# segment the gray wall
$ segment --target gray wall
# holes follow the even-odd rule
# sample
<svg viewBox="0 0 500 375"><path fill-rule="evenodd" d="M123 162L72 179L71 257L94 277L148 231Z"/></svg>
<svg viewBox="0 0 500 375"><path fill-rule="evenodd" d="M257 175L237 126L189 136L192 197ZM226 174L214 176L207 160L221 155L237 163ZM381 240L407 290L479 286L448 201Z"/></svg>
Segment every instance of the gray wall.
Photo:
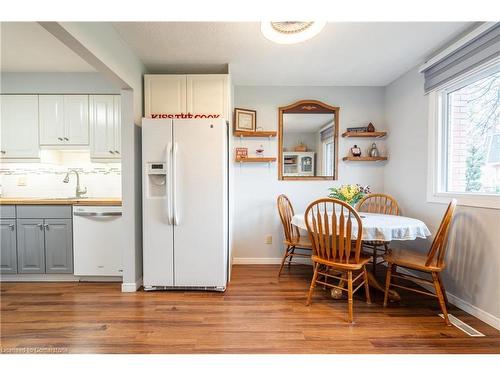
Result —
<svg viewBox="0 0 500 375"><path fill-rule="evenodd" d="M232 169L234 206L233 233L233 254L236 262L266 263L280 261L283 251L281 226L276 208L276 197L283 192L291 199L297 213L302 212L312 200L326 196L329 188L345 183L369 184L376 191L383 191L383 179L384 163L349 163L341 161L355 141L344 138L339 138L339 181L277 181L277 163L268 164L241 164L231 163ZM278 107L287 105L302 99L315 99L340 108L340 134L346 127L365 125L372 121L378 129L385 129L384 112L384 87L326 87L296 86L236 86L234 92L234 107L257 109L257 125L267 130L277 130L278 116ZM232 147L248 147L250 155L261 143L264 147L267 156L277 156L277 139L256 139L246 138L242 139L231 137ZM371 142L364 140L355 142L367 149ZM264 244L266 235L273 235L273 244ZM384 141L380 141L381 151Z"/></svg>
<svg viewBox="0 0 500 375"><path fill-rule="evenodd" d="M120 94L120 87L115 86L106 79L101 74L97 73L1 73L1 92L7 94L21 94L26 93L49 94Z"/></svg>
<svg viewBox="0 0 500 375"><path fill-rule="evenodd" d="M428 113L428 101L423 89L423 76L414 68L385 88L385 111L389 134L387 144L389 155L397 155L397 158L390 158L384 170L384 182L385 192L395 196L402 207L403 215L419 218L427 224L432 233L435 233L446 208L446 204L428 203L426 198L427 180ZM447 258L447 268L444 274L444 283L448 292L452 294L451 302L499 328L500 316L500 301L498 289L500 285L500 210L459 206L451 230ZM430 240L410 242L404 244L423 251L428 251Z"/></svg>

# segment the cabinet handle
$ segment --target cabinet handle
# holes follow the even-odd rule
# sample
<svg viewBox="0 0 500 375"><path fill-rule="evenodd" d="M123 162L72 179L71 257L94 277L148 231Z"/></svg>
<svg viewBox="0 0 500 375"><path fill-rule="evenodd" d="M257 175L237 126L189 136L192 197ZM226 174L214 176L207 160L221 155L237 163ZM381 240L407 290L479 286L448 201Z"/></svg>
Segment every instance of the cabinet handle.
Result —
<svg viewBox="0 0 500 375"><path fill-rule="evenodd" d="M109 150L109 153L114 154L114 151Z"/></svg>
<svg viewBox="0 0 500 375"><path fill-rule="evenodd" d="M9 227L12 231L13 230L15 229L15 225L14 224L10 224Z"/></svg>
<svg viewBox="0 0 500 375"><path fill-rule="evenodd" d="M44 225L43 224L37 224L37 225L41 231L42 229L43 231Z"/></svg>
<svg viewBox="0 0 500 375"><path fill-rule="evenodd" d="M64 138L65 141L69 141L69 138L65 137Z"/></svg>
<svg viewBox="0 0 500 375"><path fill-rule="evenodd" d="M6 151L2 150L1 149L1 154L6 154Z"/></svg>
<svg viewBox="0 0 500 375"><path fill-rule="evenodd" d="M59 137L58 138L59 141L63 141L63 138Z"/></svg>
<svg viewBox="0 0 500 375"><path fill-rule="evenodd" d="M47 230L49 230L49 224L44 224L44 228Z"/></svg>
<svg viewBox="0 0 500 375"><path fill-rule="evenodd" d="M120 152L116 150L115 151L116 154L120 154Z"/></svg>

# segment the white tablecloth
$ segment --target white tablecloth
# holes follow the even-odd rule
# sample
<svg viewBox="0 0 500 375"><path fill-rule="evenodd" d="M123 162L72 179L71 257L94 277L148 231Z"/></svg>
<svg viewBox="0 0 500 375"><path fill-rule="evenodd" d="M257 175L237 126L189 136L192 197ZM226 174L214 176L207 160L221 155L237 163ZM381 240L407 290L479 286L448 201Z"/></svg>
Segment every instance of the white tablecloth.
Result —
<svg viewBox="0 0 500 375"><path fill-rule="evenodd" d="M362 222L362 239L366 241L372 241L413 240L417 238L425 238L431 234L425 223L420 220L402 216L367 213L362 212L360 214ZM305 223L304 213L295 215L292 219L292 223L303 230L307 230ZM355 238L357 231L357 222L353 218L353 238Z"/></svg>

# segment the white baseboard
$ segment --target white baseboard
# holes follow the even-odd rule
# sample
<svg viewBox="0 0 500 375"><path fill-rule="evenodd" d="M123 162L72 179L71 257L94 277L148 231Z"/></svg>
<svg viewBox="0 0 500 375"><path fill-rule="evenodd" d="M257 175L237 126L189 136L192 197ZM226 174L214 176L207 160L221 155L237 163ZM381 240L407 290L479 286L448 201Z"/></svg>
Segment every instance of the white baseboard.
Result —
<svg viewBox="0 0 500 375"><path fill-rule="evenodd" d="M483 310L460 298L446 291L447 298L449 303L468 313L498 330L500 330L500 318L496 317L493 315ZM402 268L397 271L410 276L418 276L418 275L408 270ZM422 287L430 291L434 292L434 288L429 285L419 284Z"/></svg>
<svg viewBox="0 0 500 375"><path fill-rule="evenodd" d="M142 277L141 277L134 283L122 283L122 286L121 291L124 293L133 293L137 291L142 285Z"/></svg>
<svg viewBox="0 0 500 375"><path fill-rule="evenodd" d="M244 258L234 257L232 264L235 265L241 264L252 265L277 265L281 264L282 258ZM300 257L296 257L296 260L293 260L294 263L311 264L311 262L309 258Z"/></svg>
<svg viewBox="0 0 500 375"><path fill-rule="evenodd" d="M0 278L0 282L122 282L122 276L77 276L69 274L3 274Z"/></svg>

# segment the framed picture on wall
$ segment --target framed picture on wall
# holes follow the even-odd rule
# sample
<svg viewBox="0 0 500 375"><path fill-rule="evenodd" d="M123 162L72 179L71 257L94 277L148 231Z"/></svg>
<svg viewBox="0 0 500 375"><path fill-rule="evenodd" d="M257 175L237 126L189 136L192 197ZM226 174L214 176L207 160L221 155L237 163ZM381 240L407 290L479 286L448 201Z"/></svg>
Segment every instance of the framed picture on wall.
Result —
<svg viewBox="0 0 500 375"><path fill-rule="evenodd" d="M234 117L234 123L235 131L256 131L256 111L252 110L239 108L235 108Z"/></svg>

